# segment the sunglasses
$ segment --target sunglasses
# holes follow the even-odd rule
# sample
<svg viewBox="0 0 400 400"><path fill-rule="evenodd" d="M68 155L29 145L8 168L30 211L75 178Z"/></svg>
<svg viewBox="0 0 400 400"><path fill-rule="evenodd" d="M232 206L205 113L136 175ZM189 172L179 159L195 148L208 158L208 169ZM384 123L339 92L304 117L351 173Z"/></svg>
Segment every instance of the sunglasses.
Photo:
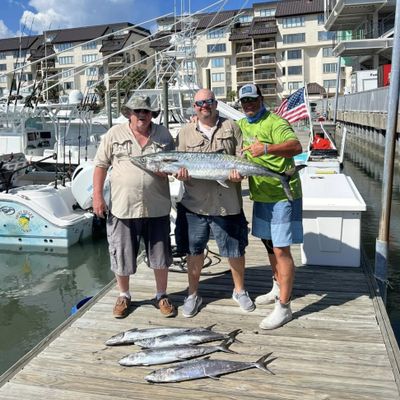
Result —
<svg viewBox="0 0 400 400"><path fill-rule="evenodd" d="M194 105L195 104L198 107L203 107L205 105L212 105L215 101L215 99L211 99L212 98L208 99L195 101Z"/></svg>
<svg viewBox="0 0 400 400"><path fill-rule="evenodd" d="M254 103L258 101L258 96L257 98L249 97L245 97L241 99L240 98L240 102L243 104L250 103Z"/></svg>
<svg viewBox="0 0 400 400"><path fill-rule="evenodd" d="M138 114L142 112L145 113L149 113L152 111L145 109L135 109L132 111L136 114Z"/></svg>

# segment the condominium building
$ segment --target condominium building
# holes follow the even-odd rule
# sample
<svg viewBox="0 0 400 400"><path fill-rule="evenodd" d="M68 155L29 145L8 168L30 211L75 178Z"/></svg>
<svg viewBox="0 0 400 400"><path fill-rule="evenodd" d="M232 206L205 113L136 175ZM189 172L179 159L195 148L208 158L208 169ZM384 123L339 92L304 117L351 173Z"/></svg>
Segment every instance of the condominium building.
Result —
<svg viewBox="0 0 400 400"><path fill-rule="evenodd" d="M84 27L69 29L44 31L42 35L28 37L5 39L0 40L0 94L7 94L18 89L30 92L34 91L36 96L40 92L45 99L50 98L56 99L58 95L64 93L68 94L71 90L79 89L84 95L94 93L94 87L101 82L109 89L113 89L116 83L134 67L149 72L153 65L149 56L153 53L149 46L150 31L129 23L119 23ZM24 66L21 70L13 71L17 68Z"/></svg>

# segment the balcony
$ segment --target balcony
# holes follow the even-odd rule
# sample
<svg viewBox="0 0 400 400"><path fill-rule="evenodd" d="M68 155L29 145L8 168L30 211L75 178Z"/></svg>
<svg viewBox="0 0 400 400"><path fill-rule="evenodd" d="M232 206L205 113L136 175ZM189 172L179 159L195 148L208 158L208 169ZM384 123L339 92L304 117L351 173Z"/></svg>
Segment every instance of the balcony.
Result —
<svg viewBox="0 0 400 400"><path fill-rule="evenodd" d="M261 92L263 96L267 97L276 96L276 89L274 88L261 88Z"/></svg>
<svg viewBox="0 0 400 400"><path fill-rule="evenodd" d="M243 53L252 53L252 45L240 45L242 46L238 46L236 52L237 55Z"/></svg>
<svg viewBox="0 0 400 400"><path fill-rule="evenodd" d="M276 64L276 58L273 56L268 56L266 57L261 57L255 58L255 66L264 66L270 64Z"/></svg>
<svg viewBox="0 0 400 400"><path fill-rule="evenodd" d="M120 65L124 63L124 57L122 56L113 56L108 59L108 65Z"/></svg>
<svg viewBox="0 0 400 400"><path fill-rule="evenodd" d="M255 80L258 81L268 81L272 80L275 81L276 79L276 73L274 72L264 72L262 73L256 73L255 76Z"/></svg>
<svg viewBox="0 0 400 400"><path fill-rule="evenodd" d="M253 65L253 64L252 60L245 60L241 61L238 61L236 65L237 69L252 69Z"/></svg>
<svg viewBox="0 0 400 400"><path fill-rule="evenodd" d="M255 42L254 47L256 52L259 50L275 50L276 46L276 42L274 41L261 41L259 42Z"/></svg>
<svg viewBox="0 0 400 400"><path fill-rule="evenodd" d="M366 18L373 15L376 11L381 15L394 13L396 4L395 0L341 0L333 1L335 0L329 2L330 8L330 12L325 24L325 29L329 31L342 31L351 30L365 22Z"/></svg>
<svg viewBox="0 0 400 400"><path fill-rule="evenodd" d="M237 81L238 85L242 85L248 83L252 83L253 81L253 74L238 74L237 77Z"/></svg>

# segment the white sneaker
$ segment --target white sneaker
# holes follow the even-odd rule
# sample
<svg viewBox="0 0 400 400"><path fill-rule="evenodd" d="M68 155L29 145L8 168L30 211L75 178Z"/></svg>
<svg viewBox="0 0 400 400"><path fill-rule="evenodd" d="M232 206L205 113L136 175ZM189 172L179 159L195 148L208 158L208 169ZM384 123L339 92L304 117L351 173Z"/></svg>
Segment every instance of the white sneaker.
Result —
<svg viewBox="0 0 400 400"><path fill-rule="evenodd" d="M271 291L263 295L257 296L254 302L258 305L263 305L270 304L274 303L276 298L280 296L280 287L278 282L273 278L273 285Z"/></svg>
<svg viewBox="0 0 400 400"><path fill-rule="evenodd" d="M232 294L232 299L237 303L238 303L241 309L246 312L250 312L254 310L255 306L248 293L248 292L243 290L241 293L236 293L235 289Z"/></svg>
<svg viewBox="0 0 400 400"><path fill-rule="evenodd" d="M270 330L275 329L282 326L291 320L292 320L292 313L290 305L290 300L287 304L282 304L278 298L275 304L274 310L265 318L263 319L259 325L260 329Z"/></svg>

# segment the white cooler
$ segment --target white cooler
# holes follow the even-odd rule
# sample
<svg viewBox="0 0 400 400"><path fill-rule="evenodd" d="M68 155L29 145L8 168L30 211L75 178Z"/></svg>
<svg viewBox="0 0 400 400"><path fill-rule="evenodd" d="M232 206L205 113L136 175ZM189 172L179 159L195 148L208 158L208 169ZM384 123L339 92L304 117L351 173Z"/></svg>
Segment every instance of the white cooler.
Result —
<svg viewBox="0 0 400 400"><path fill-rule="evenodd" d="M315 175L301 174L303 193L303 219L304 241L301 247L302 263L309 265L325 265L355 267L360 267L360 245L361 211L366 211L366 205L355 185L350 177L343 174L327 174Z"/></svg>

